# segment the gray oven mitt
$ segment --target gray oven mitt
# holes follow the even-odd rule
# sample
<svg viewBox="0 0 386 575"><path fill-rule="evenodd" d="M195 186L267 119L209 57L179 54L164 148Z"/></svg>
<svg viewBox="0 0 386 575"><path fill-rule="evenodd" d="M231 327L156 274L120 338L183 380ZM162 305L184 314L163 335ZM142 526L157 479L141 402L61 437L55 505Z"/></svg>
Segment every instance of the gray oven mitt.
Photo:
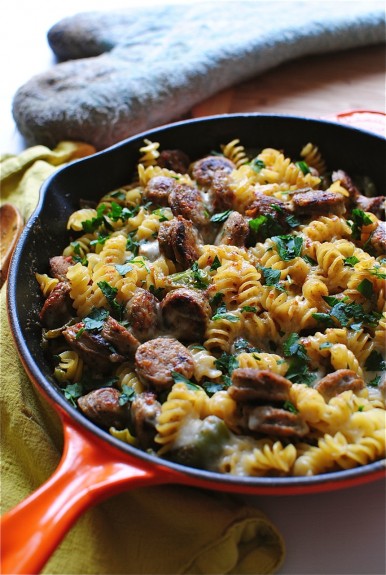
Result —
<svg viewBox="0 0 386 575"><path fill-rule="evenodd" d="M186 5L173 5L76 14L57 23L48 31L48 42L59 60L67 60L34 77L20 88L14 96L13 113L17 126L29 145L37 143L53 146L63 139L86 141L100 150L143 130L178 119L199 102L219 91L284 62L305 55L334 51L385 42L385 11L383 1L263 1L245 1L194 3Z"/></svg>

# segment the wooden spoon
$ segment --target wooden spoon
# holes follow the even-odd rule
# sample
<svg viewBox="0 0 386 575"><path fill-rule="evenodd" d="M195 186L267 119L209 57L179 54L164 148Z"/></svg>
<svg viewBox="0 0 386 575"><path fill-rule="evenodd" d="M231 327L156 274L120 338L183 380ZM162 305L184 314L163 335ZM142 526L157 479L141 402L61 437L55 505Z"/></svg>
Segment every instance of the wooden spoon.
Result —
<svg viewBox="0 0 386 575"><path fill-rule="evenodd" d="M0 246L0 288L6 280L11 257L11 256L24 225L23 219L18 209L11 204L5 204L0 207Z"/></svg>

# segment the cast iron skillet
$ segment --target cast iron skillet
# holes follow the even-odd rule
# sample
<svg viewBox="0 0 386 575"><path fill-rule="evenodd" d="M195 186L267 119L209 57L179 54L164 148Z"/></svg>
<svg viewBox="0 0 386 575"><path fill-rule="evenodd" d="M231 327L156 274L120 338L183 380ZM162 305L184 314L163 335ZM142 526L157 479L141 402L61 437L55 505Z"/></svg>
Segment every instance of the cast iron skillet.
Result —
<svg viewBox="0 0 386 575"><path fill-rule="evenodd" d="M273 495L314 493L353 486L381 478L385 470L384 462L379 461L358 468L309 477L266 477L250 478L227 476L166 462L119 441L90 422L70 405L59 391L40 346L41 332L37 317L43 301L34 274L47 272L49 257L59 254L68 243L66 224L69 215L79 207L79 198L96 200L106 193L130 181L136 165L144 138L160 142L162 149L181 148L195 160L237 137L247 147L271 147L284 149L287 155L297 158L304 144L311 142L317 145L328 165L355 174L368 175L373 179L380 194L386 189L384 163L386 142L382 137L360 130L325 121L283 116L242 114L204 118L172 124L135 136L91 157L76 162L56 172L42 187L39 205L25 228L13 256L8 283L8 301L10 322L19 354L26 370L39 392L47 398L62 420L64 432L64 450L60 466L45 484L3 518L4 529L2 545L4 556L3 573L36 573L41 569L66 532L85 509L111 494L139 486L172 483L184 484L232 492Z"/></svg>

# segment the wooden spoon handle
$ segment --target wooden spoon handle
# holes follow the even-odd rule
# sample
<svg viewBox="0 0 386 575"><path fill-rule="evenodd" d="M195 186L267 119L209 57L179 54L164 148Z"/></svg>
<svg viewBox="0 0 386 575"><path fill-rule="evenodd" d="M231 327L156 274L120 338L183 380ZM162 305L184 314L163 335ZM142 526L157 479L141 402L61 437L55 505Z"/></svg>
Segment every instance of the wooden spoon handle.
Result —
<svg viewBox="0 0 386 575"><path fill-rule="evenodd" d="M0 254L0 288L6 280L9 266L12 254L24 225L23 219L18 209L11 204L5 204L0 207L0 227L1 231Z"/></svg>

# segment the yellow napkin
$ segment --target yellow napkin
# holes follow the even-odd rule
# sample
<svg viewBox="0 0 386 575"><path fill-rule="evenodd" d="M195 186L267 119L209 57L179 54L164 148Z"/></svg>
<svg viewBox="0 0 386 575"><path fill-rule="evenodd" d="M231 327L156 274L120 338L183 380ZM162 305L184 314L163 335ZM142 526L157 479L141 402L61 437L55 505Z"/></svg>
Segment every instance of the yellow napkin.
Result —
<svg viewBox="0 0 386 575"><path fill-rule="evenodd" d="M261 574L277 572L284 559L284 545L280 535L268 519L258 510L230 496L200 489L173 485L142 488L117 495L87 511L72 528L46 565L43 574L147 574L151 575L192 574ZM55 413L30 383L17 356L7 321L5 284L1 290L1 376L0 399L2 429L1 438L1 450L2 512L9 510L45 481L54 470L59 461L62 443L60 423ZM1 174L4 184L2 200L16 204L27 219L36 202L38 190L42 182L58 165L93 151L77 143L64 142L52 151L38 145L15 157L6 157L0 162Z"/></svg>

